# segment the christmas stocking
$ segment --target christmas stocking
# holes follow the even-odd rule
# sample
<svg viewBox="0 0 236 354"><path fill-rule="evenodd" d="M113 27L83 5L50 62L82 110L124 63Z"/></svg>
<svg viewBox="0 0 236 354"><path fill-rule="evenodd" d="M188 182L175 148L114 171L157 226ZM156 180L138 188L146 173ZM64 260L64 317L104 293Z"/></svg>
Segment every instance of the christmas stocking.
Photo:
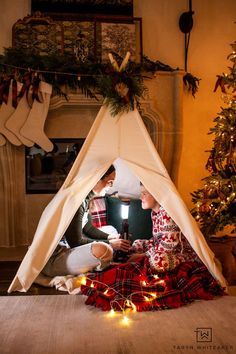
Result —
<svg viewBox="0 0 236 354"><path fill-rule="evenodd" d="M51 151L53 149L53 145L44 132L44 126L48 111L50 101L50 97L52 92L52 87L50 84L41 81L39 86L39 90L41 94L42 98L42 102L38 102L37 100L34 100L32 108L30 112L26 121L20 131L21 135L29 139L38 145L47 152Z"/></svg>
<svg viewBox="0 0 236 354"><path fill-rule="evenodd" d="M20 134L20 130L21 128L24 124L29 114L31 108L30 107L27 101L26 96L26 91L23 96L20 100L16 109L6 122L5 124L6 128L16 135L19 140L25 145L29 147L31 147L34 145L33 141L26 138Z"/></svg>
<svg viewBox="0 0 236 354"><path fill-rule="evenodd" d="M0 109L0 133L2 133L13 145L20 146L22 143L13 132L7 129L5 125L6 122L9 118L15 111L15 109L12 105L12 82L11 82L9 90L8 101L7 99L7 104L3 102ZM20 90L21 84L17 82L17 87L18 91ZM4 145L2 144L1 143L2 139L0 137L0 145Z"/></svg>

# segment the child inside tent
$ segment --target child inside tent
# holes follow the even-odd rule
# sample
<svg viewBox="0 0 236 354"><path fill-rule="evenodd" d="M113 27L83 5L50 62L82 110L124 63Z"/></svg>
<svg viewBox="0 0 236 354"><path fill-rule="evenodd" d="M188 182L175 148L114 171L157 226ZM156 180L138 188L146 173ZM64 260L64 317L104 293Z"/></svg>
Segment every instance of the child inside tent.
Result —
<svg viewBox="0 0 236 354"><path fill-rule="evenodd" d="M136 257L144 256L148 257L151 269L161 272L173 270L176 267L181 263L188 261L195 261L200 262L199 258L177 225L164 209L146 189L141 185L141 194L140 198L142 202L142 209L152 209L152 214L151 214L153 225L153 237L148 240L135 240L130 250L133 254L128 261L133 261Z"/></svg>
<svg viewBox="0 0 236 354"><path fill-rule="evenodd" d="M88 275L86 281L86 285L81 285L81 289L82 293L88 296L86 303L107 310L124 310L128 307L134 308L138 311L156 310L179 307L198 299L210 300L217 296L225 295L224 290L217 280L213 277L194 251L185 237L181 232L179 228L149 192L142 185L141 192L142 207L145 209L152 208L153 236L150 240L135 240L130 249L133 253L130 257L128 262L123 264L115 265L111 268L99 274L93 273Z"/></svg>

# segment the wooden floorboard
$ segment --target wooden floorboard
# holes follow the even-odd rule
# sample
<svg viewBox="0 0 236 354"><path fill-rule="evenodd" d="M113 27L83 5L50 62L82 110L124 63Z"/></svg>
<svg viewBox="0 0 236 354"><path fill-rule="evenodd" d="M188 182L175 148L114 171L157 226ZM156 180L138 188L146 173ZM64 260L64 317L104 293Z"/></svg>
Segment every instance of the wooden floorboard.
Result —
<svg viewBox="0 0 236 354"><path fill-rule="evenodd" d="M191 354L220 354L227 353L232 354L236 353L236 332L235 328L236 318L236 297L226 296L210 301L197 301L191 304L177 309L134 313L128 314L130 320L128 325L122 325L122 313L118 313L113 317L109 317L108 313L95 308L85 305L85 297L81 295L59 296L17 296L13 297L5 296L0 297L0 314L1 328L0 332L1 354L113 354ZM201 333L207 331L204 337Z"/></svg>
<svg viewBox="0 0 236 354"><path fill-rule="evenodd" d="M29 290L25 293L14 292L9 294L8 293L7 291L19 267L20 263L20 261L1 261L0 264L0 296L12 296L33 295L65 295L65 292L59 291L54 288L49 288L41 286L33 283Z"/></svg>

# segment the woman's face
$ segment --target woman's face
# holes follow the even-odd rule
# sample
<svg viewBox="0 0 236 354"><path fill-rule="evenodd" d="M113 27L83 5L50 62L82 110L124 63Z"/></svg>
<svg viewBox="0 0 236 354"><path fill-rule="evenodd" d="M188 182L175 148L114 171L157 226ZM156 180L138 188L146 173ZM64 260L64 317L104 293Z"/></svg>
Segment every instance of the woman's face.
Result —
<svg viewBox="0 0 236 354"><path fill-rule="evenodd" d="M153 209L157 211L158 210L160 205L159 204L151 194L146 190L144 186L141 186L141 192L140 197L142 204L142 208L145 209Z"/></svg>
<svg viewBox="0 0 236 354"><path fill-rule="evenodd" d="M111 174L98 181L96 185L94 186L93 191L97 194L101 195L102 196L106 194L112 186L115 178L115 172L114 170Z"/></svg>

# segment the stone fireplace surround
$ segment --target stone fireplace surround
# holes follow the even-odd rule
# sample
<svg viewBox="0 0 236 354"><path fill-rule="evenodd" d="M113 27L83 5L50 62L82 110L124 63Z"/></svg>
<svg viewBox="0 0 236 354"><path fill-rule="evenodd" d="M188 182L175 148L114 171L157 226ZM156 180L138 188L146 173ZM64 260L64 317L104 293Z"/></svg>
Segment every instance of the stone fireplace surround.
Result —
<svg viewBox="0 0 236 354"><path fill-rule="evenodd" d="M53 194L25 194L25 150L23 146L17 147L8 143L0 149L0 196L1 200L0 207L0 230L1 234L0 243L0 248L9 248L12 255L15 254L15 249L19 248L23 254L26 246L30 245L40 217L43 210L52 198ZM141 103L141 115L154 144L170 175L174 183L177 181L178 167L178 162L181 150L182 134L182 117L183 71L175 71L173 72L157 72L154 78L150 79L145 79L145 84L148 90L144 98ZM80 93L70 93L67 101L64 97L55 96L51 98L49 110L45 126L46 135L50 138L86 138L92 124L101 105L101 101L88 98ZM0 250L0 260L1 258L1 249Z"/></svg>

